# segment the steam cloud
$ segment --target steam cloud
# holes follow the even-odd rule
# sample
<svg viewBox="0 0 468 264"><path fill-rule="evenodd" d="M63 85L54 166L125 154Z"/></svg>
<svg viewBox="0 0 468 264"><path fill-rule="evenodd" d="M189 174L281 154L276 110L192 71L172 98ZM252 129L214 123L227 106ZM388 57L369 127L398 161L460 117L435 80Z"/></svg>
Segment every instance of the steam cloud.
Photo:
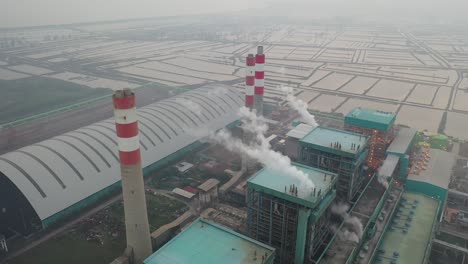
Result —
<svg viewBox="0 0 468 264"><path fill-rule="evenodd" d="M265 136L268 127L261 117L257 117L255 113L250 111L246 108L242 107L239 112L241 120L243 121L243 130L253 134L255 138L248 144L243 143L241 140L233 137L229 131L223 129L211 135L210 139L215 142L222 145L229 150L240 154L244 154L253 159L263 164L266 168L277 171L288 177L296 179L300 181L298 192L298 196L309 196L315 186L305 173L299 170L291 164L291 160L287 157L276 151L272 150L267 138Z"/></svg>
<svg viewBox="0 0 468 264"><path fill-rule="evenodd" d="M308 104L303 101L297 98L293 95L293 88L284 86L280 89L285 92L286 92L286 99L291 107L295 109L299 114L304 121L305 122L313 127L319 126L318 125L315 119L314 115L310 114L308 110Z"/></svg>
<svg viewBox="0 0 468 264"><path fill-rule="evenodd" d="M201 106L197 103L190 100L185 99L180 97L178 97L174 100L182 105L183 105L193 112L198 116L202 116L202 111Z"/></svg>
<svg viewBox="0 0 468 264"><path fill-rule="evenodd" d="M333 204L330 209L332 214L336 215L340 217L344 220L345 225L338 231L337 235L340 240L344 241L348 241L359 242L362 237L363 233L363 226L361 222L358 218L354 216L350 216L347 212L349 209L349 205L342 203ZM336 232L337 230L336 226L332 226L331 229L332 231Z"/></svg>
<svg viewBox="0 0 468 264"><path fill-rule="evenodd" d="M388 189L389 185L388 181L387 181L386 177L378 175L377 179L380 184L384 187L386 188L384 189Z"/></svg>

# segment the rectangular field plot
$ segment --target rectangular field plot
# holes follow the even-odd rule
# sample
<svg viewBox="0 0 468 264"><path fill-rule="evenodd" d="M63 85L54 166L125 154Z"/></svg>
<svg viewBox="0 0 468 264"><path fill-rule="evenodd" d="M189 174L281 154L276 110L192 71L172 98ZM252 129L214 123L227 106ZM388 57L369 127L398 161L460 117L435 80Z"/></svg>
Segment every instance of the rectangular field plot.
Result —
<svg viewBox="0 0 468 264"><path fill-rule="evenodd" d="M312 110L323 112L333 112L342 102L346 100L346 98L344 97L339 96L335 95L329 95L323 94L318 97L308 104L308 108Z"/></svg>
<svg viewBox="0 0 468 264"><path fill-rule="evenodd" d="M412 83L403 82L391 80L381 80L366 94L368 95L383 98L389 99L400 100L400 101L404 99L414 86L414 84Z"/></svg>
<svg viewBox="0 0 468 264"><path fill-rule="evenodd" d="M330 75L333 73L329 71L319 70L318 70L314 72L314 73L310 78L306 80L301 83L304 86L310 86L315 83L317 82L328 75Z"/></svg>
<svg viewBox="0 0 468 264"><path fill-rule="evenodd" d="M9 67L7 68L17 71L33 75L42 75L46 74L53 73L53 71L43 68L37 67L30 65L24 64L20 64L22 65L17 65Z"/></svg>
<svg viewBox="0 0 468 264"><path fill-rule="evenodd" d="M309 103L311 101L319 95L321 94L319 92L309 91L305 91L296 96L298 97L297 98L305 102L305 103Z"/></svg>
<svg viewBox="0 0 468 264"><path fill-rule="evenodd" d="M379 81L379 79L366 77L360 76L358 76L343 87L340 90L340 91L353 93L358 94L362 94Z"/></svg>
<svg viewBox="0 0 468 264"><path fill-rule="evenodd" d="M317 83L312 86L314 87L331 90L336 90L345 84L349 81L355 76L351 75L343 74L338 73L334 73L330 75L321 80Z"/></svg>
<svg viewBox="0 0 468 264"><path fill-rule="evenodd" d="M381 102L373 101L362 99L350 98L334 112L338 112L341 113L345 115L349 113L352 109L359 107L366 108L376 109L387 112L396 112L398 108L398 104L383 103Z"/></svg>
<svg viewBox="0 0 468 264"><path fill-rule="evenodd" d="M468 78L463 78L458 87L460 89L468 89Z"/></svg>
<svg viewBox="0 0 468 264"><path fill-rule="evenodd" d="M465 90L457 90L453 108L456 110L468 111L468 92L465 92Z"/></svg>
<svg viewBox="0 0 468 264"><path fill-rule="evenodd" d="M29 75L12 71L5 69L0 68L0 80L13 80L25 78L31 76Z"/></svg>
<svg viewBox="0 0 468 264"><path fill-rule="evenodd" d="M423 104L431 104L438 87L429 85L424 85L418 84L412 92L407 100L409 102L411 102Z"/></svg>
<svg viewBox="0 0 468 264"><path fill-rule="evenodd" d="M443 112L442 110L437 110L420 107L410 106L404 105L406 106L402 106L397 116L396 123L406 125L419 130L422 130L426 129L431 132L437 132L441 118L442 118Z"/></svg>
<svg viewBox="0 0 468 264"><path fill-rule="evenodd" d="M451 89L451 87L450 87L443 86L439 88L437 93L432 104L435 107L445 109L450 99Z"/></svg>
<svg viewBox="0 0 468 264"><path fill-rule="evenodd" d="M315 68L319 67L324 64L322 63L313 62L305 61L294 61L282 60L272 59L268 58L267 63L267 65L276 65L274 66L282 65L291 66L299 68L299 69L304 68Z"/></svg>
<svg viewBox="0 0 468 264"><path fill-rule="evenodd" d="M74 73L68 72L65 72L57 74L48 76L48 77L62 80L90 87L91 88L106 88L116 90L127 88L135 88L139 85L132 83L123 81L119 81L110 79L102 78L91 76Z"/></svg>
<svg viewBox="0 0 468 264"><path fill-rule="evenodd" d="M175 73L183 75L187 75L189 76L202 78L219 81L225 81L234 79L238 78L236 76L230 75L217 74L205 72L201 69L198 71L191 70L176 66L156 61L152 61L150 62L143 63L135 66L136 68L140 68L160 71L164 72Z"/></svg>
<svg viewBox="0 0 468 264"><path fill-rule="evenodd" d="M206 82L206 80L200 79L198 78L181 75L163 72L155 70L140 68L133 66L129 67L120 68L118 72L121 72L133 75L137 78L141 76L145 78L150 78L156 80L166 81L185 84L198 84Z"/></svg>
<svg viewBox="0 0 468 264"><path fill-rule="evenodd" d="M310 75L312 71L312 69L307 69L291 67L287 67L273 66L267 65L266 64L265 69L266 74L267 74L271 73L269 72L276 73L283 75L290 75L302 77L306 77Z"/></svg>
<svg viewBox="0 0 468 264"><path fill-rule="evenodd" d="M164 62L171 64L187 68L194 70L201 70L207 72L225 74L233 74L238 68L238 67L230 65L212 63L210 62L200 61L187 58L180 57L168 60Z"/></svg>
<svg viewBox="0 0 468 264"><path fill-rule="evenodd" d="M464 140L468 140L468 126L466 125L468 122L468 115L466 114L452 112L448 112L447 119L447 123L445 129L445 134Z"/></svg>

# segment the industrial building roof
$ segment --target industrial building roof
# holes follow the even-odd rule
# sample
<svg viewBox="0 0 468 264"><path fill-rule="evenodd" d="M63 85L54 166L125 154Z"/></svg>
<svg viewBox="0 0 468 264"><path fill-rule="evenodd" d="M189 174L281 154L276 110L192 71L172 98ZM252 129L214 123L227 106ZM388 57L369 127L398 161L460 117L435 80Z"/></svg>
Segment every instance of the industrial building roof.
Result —
<svg viewBox="0 0 468 264"><path fill-rule="evenodd" d="M456 154L452 153L441 150L435 149L430 149L429 154L430 158L425 169L422 169L419 174L409 174L408 179L409 180L424 182L440 187L447 190L450 182L450 178L452 173L452 169L455 164L456 160Z"/></svg>
<svg viewBox="0 0 468 264"><path fill-rule="evenodd" d="M209 179L200 185L199 184L198 189L203 190L201 191L207 192L219 184L220 182L219 180L212 178L210 179Z"/></svg>
<svg viewBox="0 0 468 264"><path fill-rule="evenodd" d="M287 137L299 139L303 138L306 135L313 129L313 126L306 124L301 123L295 127L286 134Z"/></svg>
<svg viewBox="0 0 468 264"><path fill-rule="evenodd" d="M237 264L241 263L248 264L253 264L272 263L274 256L274 248L273 248L237 233L229 229L202 219L198 219L182 232L171 240L143 262L147 264L217 264L221 263L226 264Z"/></svg>
<svg viewBox="0 0 468 264"><path fill-rule="evenodd" d="M389 260L396 259L396 263L426 263L428 259L430 252L429 248L432 241L432 234L434 231L434 224L437 220L437 214L439 201L420 194L405 192L402 197L403 203L400 203L399 207L393 217L391 226L384 233L382 242L379 248L379 253L372 263L382 263L381 260ZM408 215L411 215L412 220L408 221ZM406 234L404 231L406 228Z"/></svg>
<svg viewBox="0 0 468 264"><path fill-rule="evenodd" d="M354 156L362 151L367 144L368 140L368 137L350 132L346 131L329 128L321 127L316 127L301 139L300 142L308 144L322 151L343 154L349 156ZM334 146L335 142L341 145L341 149ZM353 145L357 147L352 148Z"/></svg>
<svg viewBox="0 0 468 264"><path fill-rule="evenodd" d="M393 174L397 166L400 159L400 157L395 155L389 154L384 161L382 166L378 169L378 175L384 177L391 177Z"/></svg>
<svg viewBox="0 0 468 264"><path fill-rule="evenodd" d="M120 180L120 168L114 122L112 118L49 139L0 156L0 173L7 177L13 182L29 201L41 220L45 219L98 192ZM144 168L204 137L208 131L219 129L235 121L238 108L243 105L243 97L236 89L222 85L212 84L160 101L137 110L139 118L140 140ZM195 104L184 104L188 99ZM199 129L201 133L190 133ZM194 109L193 105L198 105L198 109Z"/></svg>
<svg viewBox="0 0 468 264"><path fill-rule="evenodd" d="M396 118L396 114L391 112L385 112L372 109L358 107L354 109L346 115L345 119L345 123L351 125L359 126L372 129L383 130L385 131L390 129L393 125Z"/></svg>
<svg viewBox="0 0 468 264"><path fill-rule="evenodd" d="M300 172L305 174L307 178L315 185L316 192L315 196L313 190L306 190L304 187L304 181L296 177L286 175L284 171L264 168L251 177L248 181L248 187L257 190L264 192L283 199L309 207L314 208L329 191L337 179L337 174L321 170L297 163L293 163L292 166ZM295 185L298 189L298 194L297 196L289 191L290 186Z"/></svg>
<svg viewBox="0 0 468 264"><path fill-rule="evenodd" d="M194 193L187 191L183 189L178 188L174 188L172 191L173 193L181 196L188 199L192 199L195 195Z"/></svg>
<svg viewBox="0 0 468 264"><path fill-rule="evenodd" d="M401 127L403 128L400 128L396 135L394 139L387 149L387 153L403 154L407 153L417 132L415 129L405 127Z"/></svg>

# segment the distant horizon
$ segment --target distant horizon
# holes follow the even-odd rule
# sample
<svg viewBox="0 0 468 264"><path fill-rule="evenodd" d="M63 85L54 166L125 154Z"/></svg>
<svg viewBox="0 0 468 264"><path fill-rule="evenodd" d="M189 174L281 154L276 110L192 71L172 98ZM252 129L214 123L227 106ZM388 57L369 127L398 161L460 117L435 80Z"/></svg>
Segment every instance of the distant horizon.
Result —
<svg viewBox="0 0 468 264"><path fill-rule="evenodd" d="M157 0L102 0L98 1L82 0L80 2L64 0L34 0L12 1L6 0L0 11L0 29L9 29L91 23L99 23L116 21L154 19L158 18L222 14L244 12L249 15L268 16L279 16L291 18L309 18L316 19L341 17L361 19L378 20L399 23L399 21L428 21L437 24L449 23L454 21L459 22L467 19L464 13L468 6L465 2L458 0L353 0L315 0L311 1L299 0L240 0L236 1L226 0L201 0L197 1L185 0L174 0L170 2Z"/></svg>

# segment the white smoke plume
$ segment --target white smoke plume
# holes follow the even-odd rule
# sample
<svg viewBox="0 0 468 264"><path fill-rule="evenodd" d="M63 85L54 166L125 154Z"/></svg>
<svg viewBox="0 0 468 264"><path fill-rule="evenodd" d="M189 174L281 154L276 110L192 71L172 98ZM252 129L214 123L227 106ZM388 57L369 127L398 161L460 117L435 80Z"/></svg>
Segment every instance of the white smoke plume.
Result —
<svg viewBox="0 0 468 264"><path fill-rule="evenodd" d="M227 94L229 92L228 88L224 87L220 86L222 87L216 87L216 88L209 91L208 92L208 96L218 96Z"/></svg>
<svg viewBox="0 0 468 264"><path fill-rule="evenodd" d="M284 86L280 89L285 92L286 92L286 99L291 107L297 111L303 120L305 122L313 127L319 126L315 119L314 115L310 114L307 103L295 97L293 93L293 88Z"/></svg>
<svg viewBox="0 0 468 264"><path fill-rule="evenodd" d="M196 114L197 116L201 117L202 115L202 110L201 106L197 103L193 101L184 98L178 97L174 100L180 104L186 107L192 112Z"/></svg>
<svg viewBox="0 0 468 264"><path fill-rule="evenodd" d="M378 182L386 189L388 189L389 185L389 182L388 182L386 177L378 175L377 178Z"/></svg>
<svg viewBox="0 0 468 264"><path fill-rule="evenodd" d="M363 226L360 220L355 216L351 216L347 213L350 208L348 204L342 203L338 203L332 205L330 209L332 214L336 215L344 219L344 224L340 230L339 229L337 235L340 240L347 241L359 242L362 237L363 233ZM336 232L336 227L331 227L332 231Z"/></svg>
<svg viewBox="0 0 468 264"><path fill-rule="evenodd" d="M341 218L345 218L349 209L350 208L348 204L342 203L336 203L338 204L333 204L330 209L332 214L340 216Z"/></svg>
<svg viewBox="0 0 468 264"><path fill-rule="evenodd" d="M221 130L215 133L210 136L211 140L222 145L229 150L240 154L244 154L253 159L263 164L266 168L280 172L288 177L294 178L300 181L298 188L298 196L309 196L315 186L305 173L299 170L291 164L291 160L287 157L276 151L272 150L270 145L265 135L268 128L266 124L263 122L261 117L257 117L254 113L243 107L239 112L241 119L243 122L243 129L246 131L254 134L256 140L247 145L239 139L233 137L229 131L225 130Z"/></svg>

